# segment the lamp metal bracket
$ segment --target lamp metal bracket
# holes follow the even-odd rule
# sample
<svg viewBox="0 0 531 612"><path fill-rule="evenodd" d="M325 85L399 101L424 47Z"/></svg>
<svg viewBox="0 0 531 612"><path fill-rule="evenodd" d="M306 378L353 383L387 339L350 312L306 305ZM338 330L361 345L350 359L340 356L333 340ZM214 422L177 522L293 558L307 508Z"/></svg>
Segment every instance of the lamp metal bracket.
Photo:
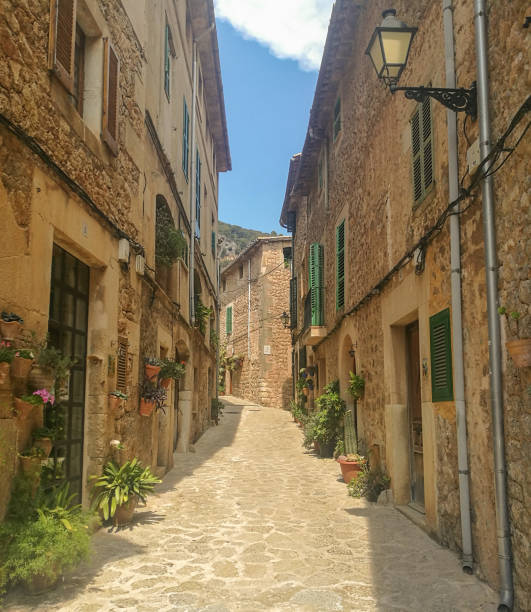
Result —
<svg viewBox="0 0 531 612"><path fill-rule="evenodd" d="M477 91L476 84L474 81L470 89L461 88L455 89L450 88L416 87L399 87L393 84L390 85L391 94L397 91L403 91L406 98L421 102L430 97L435 99L451 110L457 112L463 111L474 119L477 114Z"/></svg>

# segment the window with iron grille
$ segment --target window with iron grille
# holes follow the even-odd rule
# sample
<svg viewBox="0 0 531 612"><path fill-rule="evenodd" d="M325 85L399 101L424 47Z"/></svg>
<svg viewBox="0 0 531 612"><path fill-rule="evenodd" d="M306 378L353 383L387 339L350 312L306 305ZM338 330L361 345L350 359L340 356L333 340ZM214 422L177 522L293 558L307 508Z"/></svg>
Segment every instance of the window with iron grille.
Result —
<svg viewBox="0 0 531 612"><path fill-rule="evenodd" d="M311 326L320 326L324 324L323 309L324 277L324 248L318 243L313 243L310 245L309 266L309 283L311 295Z"/></svg>
<svg viewBox="0 0 531 612"><path fill-rule="evenodd" d="M345 297L345 221L343 220L336 228L336 310L339 310L344 307Z"/></svg>
<svg viewBox="0 0 531 612"><path fill-rule="evenodd" d="M418 205L424 198L434 183L433 164L433 143L431 107L430 100L428 97L425 101L419 104L411 120L412 152L412 167L413 197L414 205Z"/></svg>
<svg viewBox="0 0 531 612"><path fill-rule="evenodd" d="M451 339L450 311L448 308L430 317L430 340L431 362L432 402L444 401L453 401L453 395L452 364Z"/></svg>
<svg viewBox="0 0 531 612"><path fill-rule="evenodd" d="M116 388L123 393L127 393L127 371L128 349L128 343L127 338L119 337L118 340L117 363L117 375Z"/></svg>

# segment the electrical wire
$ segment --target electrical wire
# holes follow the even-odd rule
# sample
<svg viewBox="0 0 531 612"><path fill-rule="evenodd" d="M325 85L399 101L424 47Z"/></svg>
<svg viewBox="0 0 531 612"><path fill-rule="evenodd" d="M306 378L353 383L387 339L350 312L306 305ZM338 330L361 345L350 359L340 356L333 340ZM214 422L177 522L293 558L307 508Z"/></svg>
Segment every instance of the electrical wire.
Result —
<svg viewBox="0 0 531 612"><path fill-rule="evenodd" d="M258 323L262 323L262 322L275 319L280 318L285 311L258 320ZM238 336L233 337L230 339L230 343L234 343L242 339L247 339L247 329L245 333ZM250 330L250 333L261 330L263 326L259 326L254 328Z"/></svg>
<svg viewBox="0 0 531 612"><path fill-rule="evenodd" d="M267 272L249 280L250 279L244 279L246 283L250 282L253 283L257 282L257 281L266 276L267 276L276 270L280 267L284 265L284 262L282 262ZM229 294L237 292L242 291L242 286L239 286L241 287L235 289L224 291L223 294Z"/></svg>

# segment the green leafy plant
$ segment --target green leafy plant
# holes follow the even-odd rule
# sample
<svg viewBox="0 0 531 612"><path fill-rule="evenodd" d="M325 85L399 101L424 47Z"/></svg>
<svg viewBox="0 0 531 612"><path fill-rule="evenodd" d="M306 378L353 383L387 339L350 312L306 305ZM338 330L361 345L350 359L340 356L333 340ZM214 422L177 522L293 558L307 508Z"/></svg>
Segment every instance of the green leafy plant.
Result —
<svg viewBox="0 0 531 612"><path fill-rule="evenodd" d="M126 400L128 399L128 395L118 390L115 390L111 392L110 391L109 395L116 397L122 400Z"/></svg>
<svg viewBox="0 0 531 612"><path fill-rule="evenodd" d="M184 374L186 365L184 361L178 362L169 358L165 358L161 360L162 363L161 370L159 373L159 379L170 379L179 380Z"/></svg>
<svg viewBox="0 0 531 612"><path fill-rule="evenodd" d="M307 412L304 407L303 403L296 401L291 401L290 405L290 409L292 413L293 418L298 422L303 423L307 418Z"/></svg>
<svg viewBox="0 0 531 612"><path fill-rule="evenodd" d="M0 317L3 321L7 322L11 322L16 321L22 324L23 324L23 319L19 316L12 312L9 313L5 311L1 311Z"/></svg>
<svg viewBox="0 0 531 612"><path fill-rule="evenodd" d="M334 450L333 457L337 459L337 457L342 456L345 454L345 447L344 442L342 439L338 439L335 446Z"/></svg>
<svg viewBox="0 0 531 612"><path fill-rule="evenodd" d="M32 446L20 452L19 454L21 457L34 458L45 459L46 455L42 448L38 447Z"/></svg>
<svg viewBox="0 0 531 612"><path fill-rule="evenodd" d="M44 344L36 349L36 364L42 368L51 370L57 383L59 386L65 382L72 367L76 362L77 360L64 355L61 350L51 346L47 346L46 340Z"/></svg>
<svg viewBox="0 0 531 612"><path fill-rule="evenodd" d="M521 338L520 337L520 323L521 313L515 310L509 311L506 306L502 306L498 308L498 314L505 317L507 322L507 328L509 331L509 333L517 339Z"/></svg>
<svg viewBox="0 0 531 612"><path fill-rule="evenodd" d="M32 350L28 349L20 349L16 351L14 356L23 359L33 360L34 358L34 354Z"/></svg>
<svg viewBox="0 0 531 612"><path fill-rule="evenodd" d="M132 498L136 498L145 503L147 495L153 491L154 485L162 481L153 475L149 467L143 467L136 457L124 463L120 468L114 461L108 462L104 467L102 475L90 477L94 480L93 491L93 508L101 511L105 520L114 517L117 507L126 503Z"/></svg>
<svg viewBox="0 0 531 612"><path fill-rule="evenodd" d="M316 403L318 407L318 411L309 418L305 426L305 445L317 441L321 447L330 446L334 447L339 436L340 427L344 413L346 408L345 403L339 396L339 381L333 381L325 386L323 394L316 399Z"/></svg>
<svg viewBox="0 0 531 612"><path fill-rule="evenodd" d="M185 261L188 248L187 242L181 230L177 230L174 226L171 216L165 222L159 219L160 212L158 209L157 214L156 234L155 238L156 246L156 264L160 266L171 267L180 257Z"/></svg>
<svg viewBox="0 0 531 612"><path fill-rule="evenodd" d="M162 367L163 363L161 359L154 357L145 357L144 362L146 365L157 366Z"/></svg>
<svg viewBox="0 0 531 612"><path fill-rule="evenodd" d="M51 428L45 427L40 427L42 428L37 428L32 431L32 436L34 440L46 438L54 439L56 434L55 430Z"/></svg>
<svg viewBox="0 0 531 612"><path fill-rule="evenodd" d="M370 501L376 501L381 492L388 489L391 481L387 474L379 468L370 469L369 465L363 457L360 458L365 461L362 468L358 476L349 482L347 486L349 495L357 498L366 497Z"/></svg>
<svg viewBox="0 0 531 612"><path fill-rule="evenodd" d="M11 345L10 341L0 341L0 363L2 362L11 363L15 352L15 349Z"/></svg>
<svg viewBox="0 0 531 612"><path fill-rule="evenodd" d="M220 400L216 398L212 398L211 403L211 417L217 425L222 414L223 416L224 404Z"/></svg>
<svg viewBox="0 0 531 612"><path fill-rule="evenodd" d="M164 408L167 397L167 390L163 387L152 383L146 380L140 387L140 394L142 399L149 402L155 402L155 410L161 410L164 414L165 412Z"/></svg>
<svg viewBox="0 0 531 612"><path fill-rule="evenodd" d="M348 385L348 390L351 396L354 400L358 400L362 398L364 393L365 385L365 379L361 376L357 375L350 371L349 375L350 379Z"/></svg>
<svg viewBox="0 0 531 612"><path fill-rule="evenodd" d="M204 336L206 329L206 322L210 317L213 312L213 310L203 304L199 298L197 298L195 304L194 312L195 314L195 325Z"/></svg>

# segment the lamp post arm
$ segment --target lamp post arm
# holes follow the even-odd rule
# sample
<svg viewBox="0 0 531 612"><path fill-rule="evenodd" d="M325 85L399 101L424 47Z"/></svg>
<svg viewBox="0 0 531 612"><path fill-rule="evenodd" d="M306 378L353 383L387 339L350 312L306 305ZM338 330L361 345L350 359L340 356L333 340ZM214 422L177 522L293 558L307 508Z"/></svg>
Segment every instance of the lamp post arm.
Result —
<svg viewBox="0 0 531 612"><path fill-rule="evenodd" d="M474 82L470 89L460 88L456 89L448 88L438 88L419 86L421 87L399 87L395 85L390 85L391 94L397 91L403 91L406 98L421 102L430 97L435 99L451 110L457 112L463 111L475 119L477 112L477 108L476 83Z"/></svg>

